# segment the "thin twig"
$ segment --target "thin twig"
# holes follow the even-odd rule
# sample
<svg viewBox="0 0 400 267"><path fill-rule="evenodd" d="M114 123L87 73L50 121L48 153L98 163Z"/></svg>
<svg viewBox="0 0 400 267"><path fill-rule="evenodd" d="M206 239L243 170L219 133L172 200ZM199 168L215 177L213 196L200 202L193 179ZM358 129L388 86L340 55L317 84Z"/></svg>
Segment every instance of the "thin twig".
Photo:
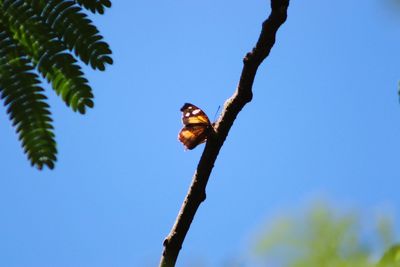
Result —
<svg viewBox="0 0 400 267"><path fill-rule="evenodd" d="M275 42L276 33L279 28L285 21L287 17L287 9L289 4L289 0L271 0L271 13L267 20L262 24L262 30L256 45L245 57L243 61L244 65L242 71L238 87L232 97L225 102L224 108L220 117L215 124L215 132L209 137L193 178L192 183L173 227L170 233L163 242L164 248L159 267L171 267L175 266L176 261L186 235L197 210L200 205L206 198L206 186L210 175L219 152L225 140L232 125L238 114L246 104L252 100L252 88L255 76L258 68L263 61L269 54Z"/></svg>

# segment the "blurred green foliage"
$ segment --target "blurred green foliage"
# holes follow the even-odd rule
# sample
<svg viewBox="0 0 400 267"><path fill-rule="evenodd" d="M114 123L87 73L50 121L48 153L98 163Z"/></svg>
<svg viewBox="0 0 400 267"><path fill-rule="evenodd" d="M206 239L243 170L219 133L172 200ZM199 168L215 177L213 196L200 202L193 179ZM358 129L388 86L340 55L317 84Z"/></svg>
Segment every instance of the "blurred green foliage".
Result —
<svg viewBox="0 0 400 267"><path fill-rule="evenodd" d="M385 253L377 266L378 267L396 267L400 266L400 245L395 245L385 252Z"/></svg>
<svg viewBox="0 0 400 267"><path fill-rule="evenodd" d="M255 261L257 266L290 267L395 267L400 266L400 245L390 246L394 240L394 233L392 221L388 216L382 216L374 220L366 219L360 216L355 212L340 212L325 204L319 203L300 216L283 216L274 220L257 238L255 249ZM388 249L381 260L382 252Z"/></svg>

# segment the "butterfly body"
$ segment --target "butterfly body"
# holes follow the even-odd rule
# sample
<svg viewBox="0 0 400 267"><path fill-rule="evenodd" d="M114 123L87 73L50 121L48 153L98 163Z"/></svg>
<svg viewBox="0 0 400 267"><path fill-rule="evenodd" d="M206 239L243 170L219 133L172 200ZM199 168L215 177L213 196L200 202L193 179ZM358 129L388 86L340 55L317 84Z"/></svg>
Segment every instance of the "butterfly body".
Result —
<svg viewBox="0 0 400 267"><path fill-rule="evenodd" d="M210 133L212 126L207 116L201 109L194 105L189 103L185 103L181 109L182 115L182 122L184 126L181 130L178 135L178 139L182 142L186 149L190 150L194 148L198 145L205 142Z"/></svg>

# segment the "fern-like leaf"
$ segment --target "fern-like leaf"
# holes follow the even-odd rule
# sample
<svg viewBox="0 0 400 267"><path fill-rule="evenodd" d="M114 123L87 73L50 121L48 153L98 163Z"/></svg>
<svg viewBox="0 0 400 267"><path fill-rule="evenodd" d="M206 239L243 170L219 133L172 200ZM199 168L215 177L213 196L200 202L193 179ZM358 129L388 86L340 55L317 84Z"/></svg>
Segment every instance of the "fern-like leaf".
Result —
<svg viewBox="0 0 400 267"><path fill-rule="evenodd" d="M60 95L67 105L72 107L73 110L77 110L81 113L85 113L87 107L93 107L93 96L91 89L83 75L83 74L74 57L66 52L66 48L49 26L44 23L32 10L31 6L24 1L20 0L7 0L3 2L3 9L6 16L5 22L9 28L13 38L24 50L27 55L42 74L52 85L53 89Z"/></svg>
<svg viewBox="0 0 400 267"><path fill-rule="evenodd" d="M91 89L71 51L85 63L95 69L104 70L106 64L112 64L110 48L91 21L82 11L82 7L88 9L94 13L103 13L106 8L111 6L111 2L106 0L0 0L0 97L4 102L11 121L15 127L25 151L32 164L40 169L46 166L53 169L57 153L49 107L38 78L37 71L50 83L58 95L75 111L85 113L87 107L93 107L93 97Z"/></svg>
<svg viewBox="0 0 400 267"><path fill-rule="evenodd" d="M105 9L106 8L110 8L111 6L111 1L107 0L75 0L75 2L89 10L94 13L99 12L97 13L103 14Z"/></svg>
<svg viewBox="0 0 400 267"><path fill-rule="evenodd" d="M57 34L58 38L63 40L69 50L74 50L75 54L84 62L91 65L93 69L105 70L105 64L112 64L113 62L110 56L112 52L107 43L104 42L102 37L97 29L88 18L87 15L82 12L82 8L75 3L75 1L57 0L27 0L30 4L37 15L43 19L43 22L50 26L55 33Z"/></svg>
<svg viewBox="0 0 400 267"><path fill-rule="evenodd" d="M20 48L16 45L3 27L2 20L0 20L0 98L3 99L11 120L16 128L25 151L32 164L41 169L46 165L53 170L57 151L50 115L49 106L45 103L46 97L43 93L44 90L39 86L40 82L37 75L32 71L34 70Z"/></svg>

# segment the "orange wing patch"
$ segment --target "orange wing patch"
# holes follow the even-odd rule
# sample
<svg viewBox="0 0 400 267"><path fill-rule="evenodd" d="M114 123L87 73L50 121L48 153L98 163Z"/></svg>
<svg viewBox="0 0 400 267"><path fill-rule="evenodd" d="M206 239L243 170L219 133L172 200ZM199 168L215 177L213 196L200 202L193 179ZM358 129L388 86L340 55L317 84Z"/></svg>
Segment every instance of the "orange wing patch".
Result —
<svg viewBox="0 0 400 267"><path fill-rule="evenodd" d="M211 124L206 114L199 108L194 105L189 103L185 103L181 109L182 113L182 121L184 126L179 133L178 136L179 141L182 142L186 149L190 149L190 150L194 148L198 145L206 141L211 128Z"/></svg>

